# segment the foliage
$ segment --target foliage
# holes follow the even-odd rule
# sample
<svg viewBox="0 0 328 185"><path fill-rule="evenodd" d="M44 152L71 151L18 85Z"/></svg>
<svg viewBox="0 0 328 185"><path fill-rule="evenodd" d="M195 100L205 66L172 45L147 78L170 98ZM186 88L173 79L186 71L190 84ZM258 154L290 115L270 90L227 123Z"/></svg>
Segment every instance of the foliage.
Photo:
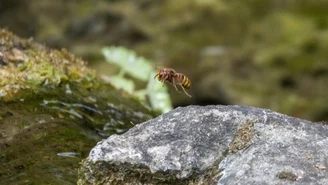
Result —
<svg viewBox="0 0 328 185"><path fill-rule="evenodd" d="M148 60L142 57L138 57L134 52L123 47L106 47L101 51L105 57L107 62L117 65L121 69L118 75L111 76L109 80L112 85L119 89L122 89L131 94L141 99L145 104L147 101L147 97L152 108L160 111L163 113L170 111L172 108L172 104L168 93L167 88L160 83L153 79L157 72L155 68L151 65L151 61ZM135 84L136 80L140 80L148 83L145 89L136 90ZM127 74L134 79L130 79L124 76Z"/></svg>

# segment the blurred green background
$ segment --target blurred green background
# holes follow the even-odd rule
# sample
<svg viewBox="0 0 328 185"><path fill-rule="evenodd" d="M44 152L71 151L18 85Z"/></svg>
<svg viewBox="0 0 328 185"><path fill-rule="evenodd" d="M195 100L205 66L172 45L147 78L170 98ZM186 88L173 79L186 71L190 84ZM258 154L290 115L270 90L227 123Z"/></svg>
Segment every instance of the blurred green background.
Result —
<svg viewBox="0 0 328 185"><path fill-rule="evenodd" d="M88 61L90 66L96 70L99 76L105 78L112 75L116 75L120 69L116 66L106 63L101 51L104 46L123 46L152 61L156 67L169 67L188 76L192 83L192 88L188 92L194 97L190 98L182 94L177 93L173 87L168 87L173 102L173 106L221 104L232 104L247 105L271 109L293 116L316 121L328 121L328 19L328 0L250 0L246 1L218 0L91 0L68 1L64 0L0 0L0 27L5 28L22 37L31 38L50 47L59 48L65 48ZM146 84L142 81L136 81L137 86L144 89Z"/></svg>

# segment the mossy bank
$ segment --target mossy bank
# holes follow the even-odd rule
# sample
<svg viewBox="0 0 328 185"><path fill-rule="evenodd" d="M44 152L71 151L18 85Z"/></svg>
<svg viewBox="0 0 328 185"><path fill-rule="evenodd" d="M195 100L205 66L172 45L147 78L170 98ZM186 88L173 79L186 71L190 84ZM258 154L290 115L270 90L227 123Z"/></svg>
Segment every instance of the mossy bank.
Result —
<svg viewBox="0 0 328 185"><path fill-rule="evenodd" d="M60 50L51 49L30 39L22 39L3 29L0 29L0 142L0 184L76 184L77 178L77 169L80 161L88 155L90 149L101 139L115 133L122 133L134 125L152 118L156 114L141 105L139 101L124 92L116 90L111 86L98 80L94 71L89 69L86 65L86 61L70 53L64 49Z"/></svg>

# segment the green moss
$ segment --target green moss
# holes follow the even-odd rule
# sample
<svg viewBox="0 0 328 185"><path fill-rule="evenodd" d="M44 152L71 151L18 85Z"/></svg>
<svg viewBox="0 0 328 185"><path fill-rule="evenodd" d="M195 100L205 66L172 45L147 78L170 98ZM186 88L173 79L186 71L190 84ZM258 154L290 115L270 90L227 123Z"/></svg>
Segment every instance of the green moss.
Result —
<svg viewBox="0 0 328 185"><path fill-rule="evenodd" d="M153 174L147 167L138 165L124 164L106 164L102 162L98 162L94 163L91 161L83 160L81 164L82 167L79 170L79 178L78 185L87 184L92 184L97 185L109 183L109 184L118 185L125 183L136 184L145 184L168 185L174 184L189 185L200 185L211 184L215 183L219 176L220 171L217 167L217 165L213 165L213 168L209 168L202 171L195 172L189 176L185 178L176 178L178 171L173 171L157 172ZM96 170L89 171L89 166L91 170L92 169L98 169Z"/></svg>
<svg viewBox="0 0 328 185"><path fill-rule="evenodd" d="M40 87L56 87L63 83L69 83L77 82L83 85L87 88L93 88L93 84L97 84L95 77L95 72L86 67L86 62L82 60L82 59L71 54L64 49L60 51L50 49L35 43L31 40L22 39L5 30L0 29L0 40L2 60L6 62L5 67L0 68L0 75L3 77L0 85L0 98L4 101L11 101L30 96L29 89L36 93L39 91Z"/></svg>
<svg viewBox="0 0 328 185"><path fill-rule="evenodd" d="M112 134L121 134L136 124L143 122L153 117L155 113L146 108L137 100L109 85L104 84L95 78L95 73L86 67L86 62L64 50L59 51L50 49L28 40L21 39L6 31L0 29L0 47L1 56L5 63L0 69L1 82L0 89L0 184L76 184L79 161L87 156L89 151L99 140ZM71 152L72 156L66 153Z"/></svg>
<svg viewBox="0 0 328 185"><path fill-rule="evenodd" d="M220 159L215 162L209 167L203 170L199 171L193 169L192 173L186 177L182 178L177 177L182 171L172 171L168 170L164 172L160 171L153 173L150 171L148 167L141 165L137 165L126 163L120 164L101 162L93 162L85 159L81 162L81 166L78 173L78 185L87 184L106 184L106 183L119 185L124 183L137 184L171 185L171 184L192 185L202 185L215 184L219 180L221 176L220 174L222 170L218 168L220 161L228 155L228 149L222 153L222 154Z"/></svg>
<svg viewBox="0 0 328 185"><path fill-rule="evenodd" d="M38 92L37 96L30 96L22 101L6 102L7 103L0 102L0 115L1 119L0 130L0 169L1 173L0 183L9 184L21 184L27 180L32 184L53 184L68 183L75 184L77 180L77 175L78 162L87 156L91 148L101 139L111 134L124 132L135 124L145 121L152 117L152 113L145 108L136 101L123 96L114 90L112 87L100 86L91 91L85 91L78 84L67 84L65 85L60 85L55 89L50 90L46 88L41 88ZM56 155L65 152L73 152L78 154L74 157L64 157ZM68 85L73 93L65 93Z"/></svg>
<svg viewBox="0 0 328 185"><path fill-rule="evenodd" d="M234 153L240 150L242 150L250 146L250 145L255 133L254 132L253 127L256 122L257 121L251 121L244 123L237 131L235 137L230 146L229 152Z"/></svg>
<svg viewBox="0 0 328 185"><path fill-rule="evenodd" d="M280 179L284 179L292 181L296 181L298 177L297 175L292 172L288 171L282 171L278 173L277 177Z"/></svg>
<svg viewBox="0 0 328 185"><path fill-rule="evenodd" d="M97 141L90 139L71 124L59 119L53 119L53 121L46 122L43 124L37 124L24 129L14 135L14 139L11 141L1 142L0 146L1 148L1 183L8 184L21 184L27 181L32 184L50 184L69 183L74 184L76 181L76 169L80 160L87 155L89 150ZM62 157L56 155L61 152L77 152L80 156L68 158ZM69 132L70 135L57 134L63 132ZM44 114L44 117L52 116L48 114ZM33 118L33 113L30 117Z"/></svg>

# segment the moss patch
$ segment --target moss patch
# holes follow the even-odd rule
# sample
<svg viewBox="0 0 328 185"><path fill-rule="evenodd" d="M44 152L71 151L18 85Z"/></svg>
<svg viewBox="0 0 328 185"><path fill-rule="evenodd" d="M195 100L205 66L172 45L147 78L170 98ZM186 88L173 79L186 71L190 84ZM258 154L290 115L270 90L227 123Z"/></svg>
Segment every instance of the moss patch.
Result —
<svg viewBox="0 0 328 185"><path fill-rule="evenodd" d="M244 124L238 129L236 134L234 140L233 140L229 150L230 153L234 153L238 151L246 148L249 146L250 146L251 141L254 136L254 132L253 127L255 123L256 122L247 122Z"/></svg>
<svg viewBox="0 0 328 185"><path fill-rule="evenodd" d="M112 134L119 134L124 132L135 124L143 122L153 117L155 113L146 108L137 100L125 93L117 90L111 86L103 83L95 78L94 72L86 67L86 62L63 49L61 51L49 49L30 40L21 39L9 32L0 29L0 148L0 184L76 184L79 161L87 156L90 150L99 140Z"/></svg>
<svg viewBox="0 0 328 185"><path fill-rule="evenodd" d="M32 41L32 39L27 40L20 38L5 30L0 29L0 58L2 62L0 66L0 74L1 78L0 83L0 100L7 101L11 101L26 97L27 97L32 93L38 93L41 86L42 87L56 87L62 83L69 82L77 82L86 88L94 88L97 84L95 78L95 72L86 67L86 62L63 49L60 51L47 48Z"/></svg>
<svg viewBox="0 0 328 185"><path fill-rule="evenodd" d="M161 185L169 185L173 184L186 185L206 185L215 183L220 177L220 169L217 168L219 161L211 167L201 171L195 171L187 177L183 178L178 178L176 174L181 172L179 171L173 171L157 172L153 174L147 167L140 165L134 165L125 163L123 164L112 164L101 162L97 162L95 163L86 159L82 161L81 166L79 170L79 178L78 185L89 184L97 185L104 184L118 185L123 184L138 184Z"/></svg>
<svg viewBox="0 0 328 185"><path fill-rule="evenodd" d="M284 179L292 181L296 181L298 176L292 172L288 171L282 171L278 173L277 176L279 179Z"/></svg>

